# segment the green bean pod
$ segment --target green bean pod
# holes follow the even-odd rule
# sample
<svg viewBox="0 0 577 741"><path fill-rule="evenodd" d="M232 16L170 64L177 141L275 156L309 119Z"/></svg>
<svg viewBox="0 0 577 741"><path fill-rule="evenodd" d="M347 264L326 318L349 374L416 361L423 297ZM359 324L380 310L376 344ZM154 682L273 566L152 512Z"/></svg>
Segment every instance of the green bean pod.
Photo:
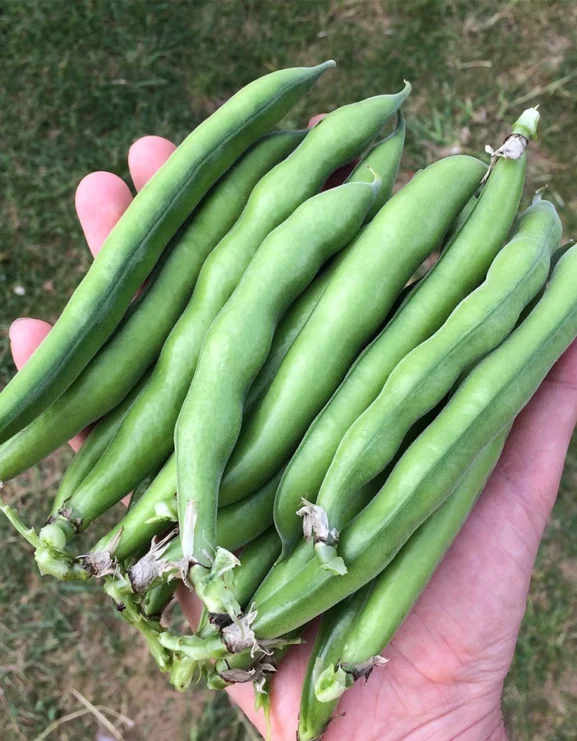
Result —
<svg viewBox="0 0 577 741"><path fill-rule="evenodd" d="M380 180L372 183L347 183L314 196L303 204L265 239L231 298L215 320L206 336L193 380L179 416L175 432L179 525L184 557L191 562L191 578L197 590L202 592L202 584L208 580L216 591L217 582L210 573L213 554L217 545L216 526L219 486L224 468L240 432L244 399L251 384L266 359L275 329L283 313L312 280L322 264L346 245L359 230L380 186ZM210 612L224 612L211 607Z"/></svg>
<svg viewBox="0 0 577 741"><path fill-rule="evenodd" d="M369 223L392 196L394 185L399 169L405 141L406 127L404 116L401 109L398 110L396 127L391 134L374 146L358 164L349 176L345 182L370 181L370 170L374 171L381 179L381 187L365 219L365 223Z"/></svg>
<svg viewBox="0 0 577 741"><path fill-rule="evenodd" d="M173 449L175 424L196 368L201 347L209 327L235 289L258 248L269 233L287 218L302 203L317 192L334 169L347 161L370 143L409 94L410 85L397 95L375 97L336 110L313 129L290 157L278 165L257 184L242 214L233 228L219 244L204 265L190 302L166 343L147 387L127 416L101 462L78 492L79 506L84 500L98 497L104 510L123 496Z"/></svg>
<svg viewBox="0 0 577 741"><path fill-rule="evenodd" d="M577 247L572 247L559 261L541 300L520 326L469 374L445 408L404 454L379 493L352 523L342 530L339 549L349 571L345 576L334 576L313 560L287 585L262 604L257 603L258 615L253 628L259 639L278 636L297 628L362 586L386 567L410 536L447 498L477 453L511 423L531 398L554 363L577 336L577 297L574 288L577 277Z"/></svg>
<svg viewBox="0 0 577 741"><path fill-rule="evenodd" d="M450 227L443 240L443 249L449 244L456 233L462 228L472 212L477 202L477 198L474 194L464 207Z"/></svg>
<svg viewBox="0 0 577 741"><path fill-rule="evenodd" d="M244 417L248 419L266 392L273 380L285 356L305 325L341 262L354 247L356 238L336 256L332 259L311 284L291 306L282 319L275 333L269 354L266 361L249 390L244 407ZM402 291L398 300L402 299L415 286L411 285ZM397 308L395 304L390 312L393 313Z"/></svg>
<svg viewBox="0 0 577 741"><path fill-rule="evenodd" d="M241 551L241 563L235 571L234 588L235 598L243 609L248 606L250 600L260 583L272 566L280 551L280 541L274 528L270 528L247 544ZM158 618L173 598L177 587L181 581L175 579L171 581L161 583L146 591L142 599L142 610L147 617Z"/></svg>
<svg viewBox="0 0 577 741"><path fill-rule="evenodd" d="M397 461L414 441L433 420L443 406L443 402L418 420L413 426L403 441L401 446L394 459L384 470L346 502L343 518L343 524L347 523L354 519L368 504L381 489ZM277 561L274 567L263 581L255 597L261 603L286 584L314 557L314 549L312 540L301 539L289 558Z"/></svg>
<svg viewBox="0 0 577 741"><path fill-rule="evenodd" d="M22 429L67 389L116 328L138 289L150 273L168 243L209 189L252 143L280 121L299 99L309 91L323 72L334 65L333 61L311 68L296 68L277 71L254 81L237 93L192 132L138 194L112 231L99 254L48 336L25 365L0 394L0 443Z"/></svg>
<svg viewBox="0 0 577 741"><path fill-rule="evenodd" d="M223 478L220 494L222 503L229 503L245 496L287 461L316 415L342 380L355 357L380 326L401 290L416 269L437 245L450 224L479 185L487 169L478 159L456 155L439 161L425 169L385 204L357 241L354 248L339 267L308 321L284 359L270 387L244 428ZM299 498L307 495L307 488L299 490Z"/></svg>
<svg viewBox="0 0 577 741"><path fill-rule="evenodd" d="M541 200L541 193L519 219L512 238L495 259L483 284L461 302L438 331L403 358L391 374L377 398L346 432L337 450L320 489L316 507L306 516L309 522L304 525L315 530L316 522L320 522L322 531L316 530L315 549L318 557L325 566L341 574L346 568L337 554L338 532L342 525L342 516L348 499L383 470L393 457L410 427L445 396L461 374L503 341L515 326L523 310L539 292L547 280L552 254L559 248L562 229L561 222L552 202Z"/></svg>
<svg viewBox="0 0 577 741"><path fill-rule="evenodd" d="M115 570L117 564L139 555L153 539L177 521L176 502L176 460L173 454L136 505L105 535L92 548L90 553L81 557L82 561L93 575L98 576ZM256 538L272 524L272 505L282 470L254 494L237 503L219 509L217 520L217 536L219 544L224 548L232 551L242 547ZM182 558L180 538L176 538L161 557L167 562L178 563Z"/></svg>
<svg viewBox="0 0 577 741"><path fill-rule="evenodd" d="M338 266L353 247L354 241L332 260L307 289L291 306L281 321L275 333L269 354L265 363L252 384L245 401L244 410L245 418L249 417L270 385L282 361L316 306ZM397 126L389 136L374 147L358 165L346 181L350 182L358 180L366 181L372 169L382 180L381 187L365 220L370 221L391 196L395 180L398 172L405 139L405 126L403 112L399 110Z"/></svg>
<svg viewBox="0 0 577 741"><path fill-rule="evenodd" d="M348 429L375 399L382 389L388 377L402 358L430 336L442 325L458 303L482 282L491 263L505 242L516 216L525 180L526 154L519 149L497 159L476 203L462 227L456 232L433 268L406 297L393 318L350 368L345 379L308 429L288 466L275 502L275 524L283 542L283 558L287 558L301 534L302 524L296 514L302 496L314 503L337 448ZM537 116L530 110L522 115L513 128L513 142L525 143L536 132ZM436 209L438 204L431 204L430 209ZM463 208L471 201L463 200Z"/></svg>
<svg viewBox="0 0 577 741"><path fill-rule="evenodd" d="M103 417L91 431L74 457L63 475L58 491L52 505L51 514L55 516L67 500L69 500L80 484L99 461L119 427L128 410L148 380L149 374L146 374L120 404Z"/></svg>
<svg viewBox="0 0 577 741"><path fill-rule="evenodd" d="M312 313L341 261L353 245L354 241L345 248L329 262L303 293L292 304L282 318L275 332L269 353L265 362L249 389L245 402L243 412L247 419L251 415L273 380L282 361Z"/></svg>
<svg viewBox="0 0 577 741"><path fill-rule="evenodd" d="M372 669L383 661L380 656L416 602L462 527L499 458L509 430L501 433L480 452L455 490L441 507L428 518L411 537L387 568L371 582L349 598L342 608L338 605L326 614L307 667L299 717L299 741L310 741L321 737L337 707L340 696L361 676L367 678Z"/></svg>
<svg viewBox="0 0 577 741"><path fill-rule="evenodd" d="M344 644L359 614L363 614L363 609L372 588L371 582L323 615L308 662L301 695L298 723L297 741L314 741L320 739L328 724L338 701L330 703L321 702L316 696L315 689L320 675L329 667L336 667L341 657Z"/></svg>
<svg viewBox="0 0 577 741"><path fill-rule="evenodd" d="M262 487L250 496L241 501L229 506L219 508L217 520L217 541L219 546L229 551L234 551L252 541L268 528L272 523L272 506L276 490L282 474L282 469Z"/></svg>
<svg viewBox="0 0 577 741"><path fill-rule="evenodd" d="M265 136L248 150L241 158L213 187L165 252L141 295L135 300L118 329L67 391L28 426L0 447L0 480L9 480L29 468L121 402L161 351L163 345L189 300L202 267L209 254L230 229L240 215L256 183L274 166L296 148L307 131L278 131Z"/></svg>
<svg viewBox="0 0 577 741"><path fill-rule="evenodd" d="M257 589L273 565L280 553L281 544L278 535L273 527L269 527L266 531L246 545L240 553L240 564L235 571L234 588L235 597L243 610L249 606L251 600Z"/></svg>

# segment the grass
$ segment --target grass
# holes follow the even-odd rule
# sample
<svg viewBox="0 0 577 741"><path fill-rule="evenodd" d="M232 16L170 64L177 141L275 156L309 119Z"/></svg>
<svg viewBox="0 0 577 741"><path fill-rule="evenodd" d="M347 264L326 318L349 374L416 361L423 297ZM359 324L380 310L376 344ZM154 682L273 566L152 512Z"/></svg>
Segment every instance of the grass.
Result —
<svg viewBox="0 0 577 741"><path fill-rule="evenodd" d="M80 178L93 169L109 169L127 178L126 150L137 137L154 132L178 141L244 83L278 66L315 63L331 56L340 64L290 116L287 125L302 125L310 115L362 97L399 88L404 77L411 80L415 89L407 108L409 131L403 176L450 152L481 153L486 142L496 146L522 108L539 102L543 116L539 141L532 145L527 194L547 181L570 237L577 232L577 196L573 176L577 162L574 127L577 104L577 8L571 0L467 3L463 0L301 0L281 4L259 0L173 0L165 2L139 0L4 0L0 14L0 106L3 122L0 132L0 222L3 226L0 250L0 385L14 373L8 353L7 330L15 316L31 315L54 319L90 262L74 213L73 192ZM123 730L128 740L169 734L176 739L195 738L245 739L243 727L222 698L201 708L201 696L175 696L147 662L143 646L128 645L128 632L91 588L41 583L4 522L0 521L4 549L0 569L0 622L0 724L8 741L33 740L50 722L83 707L69 692L73 686L92 702L124 713L136 722L135 730ZM556 508L542 548L515 660L506 691L506 709L516 739L575 739L577 696L575 613L568 598L577 584L576 505L577 449L573 446ZM30 518L38 522L67 456L63 451L11 487ZM95 737L96 725L88 715L63 723L51 737L68 741Z"/></svg>

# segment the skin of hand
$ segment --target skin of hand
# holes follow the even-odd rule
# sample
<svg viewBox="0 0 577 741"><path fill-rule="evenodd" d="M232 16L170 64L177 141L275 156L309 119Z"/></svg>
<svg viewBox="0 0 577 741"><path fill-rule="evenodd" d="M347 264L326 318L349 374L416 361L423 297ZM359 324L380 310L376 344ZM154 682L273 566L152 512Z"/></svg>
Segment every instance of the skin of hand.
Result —
<svg viewBox="0 0 577 741"><path fill-rule="evenodd" d="M384 653L390 663L375 670L367 684L359 682L342 697L338 716L324 736L326 741L450 741L500 741L507 738L501 714L501 698L504 679L512 661L538 547L555 500L570 439L577 420L577 341L563 355L514 425L500 461L476 507L419 602ZM110 230L131 202L130 188L118 177L109 172L95 172L82 179L76 193L76 210L90 249L95 256ZM272 740L277 741L295 740L300 692L310 648L305 644L292 648L272 682L271 703ZM175 146L164 138L144 136L131 147L128 158L131 177L138 191L170 155ZM50 330L49 323L24 317L15 321L9 330L15 365L20 369ZM228 692L264 736L265 724L263 713L254 711L254 697L251 685L237 685ZM191 623L195 624L199 610L189 592L180 596ZM83 434L70 441L75 450L82 444ZM315 627L304 633L310 646Z"/></svg>

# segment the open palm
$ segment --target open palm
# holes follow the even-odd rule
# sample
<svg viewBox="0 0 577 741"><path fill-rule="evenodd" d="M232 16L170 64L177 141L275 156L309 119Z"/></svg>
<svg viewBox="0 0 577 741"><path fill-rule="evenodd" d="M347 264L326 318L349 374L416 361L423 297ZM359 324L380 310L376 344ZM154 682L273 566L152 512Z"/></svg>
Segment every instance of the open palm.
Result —
<svg viewBox="0 0 577 741"><path fill-rule="evenodd" d="M375 671L366 685L358 684L342 697L338 716L325 735L326 741L440 740L480 741L505 738L500 709L503 682L511 662L525 606L531 574L538 546L558 489L566 452L577 418L577 343L561 358L514 425L500 461L474 511L419 602L384 654L391 662ZM131 202L130 190L122 180L109 172L95 172L83 179L76 193L76 209L91 251L96 255L108 233ZM295 740L300 693L310 648L306 644L292 649L279 669L272 686L272 738L276 741ZM160 137L145 137L134 144L129 153L130 176L139 190L171 153L175 146ZM51 328L46 322L25 318L13 324L9 333L16 367L21 367ZM261 731L265 729L264 715L255 712L253 692L249 685L237 685L228 692ZM197 612L196 605L185 596L185 608L193 622ZM82 443L82 434L70 443L76 448Z"/></svg>

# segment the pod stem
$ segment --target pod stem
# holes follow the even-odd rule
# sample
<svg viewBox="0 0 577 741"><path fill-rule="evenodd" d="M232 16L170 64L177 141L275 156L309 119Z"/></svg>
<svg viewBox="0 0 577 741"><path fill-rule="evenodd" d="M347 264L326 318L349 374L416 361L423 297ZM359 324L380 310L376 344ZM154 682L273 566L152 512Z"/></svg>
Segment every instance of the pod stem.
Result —
<svg viewBox="0 0 577 741"><path fill-rule="evenodd" d="M512 160L519 160L525 153L530 139L537 139L537 128L540 116L539 112L537 107L525 110L513 125L511 134L507 136L503 143L497 150L493 150L491 146L485 145L485 151L491 155L491 162L480 185L482 185L486 182L496 163L499 159Z"/></svg>
<svg viewBox="0 0 577 741"><path fill-rule="evenodd" d="M520 134L527 139L537 139L537 129L540 116L538 107L534 107L525 110L517 120L513 126L513 134Z"/></svg>
<svg viewBox="0 0 577 741"><path fill-rule="evenodd" d="M375 667L384 666L388 660L378 655L356 664L343 663L339 664L330 664L318 674L314 685L314 689L317 700L324 703L333 702L339 699L345 691L351 687L358 679L363 678L367 681Z"/></svg>
<svg viewBox="0 0 577 741"><path fill-rule="evenodd" d="M303 498L301 502L301 508L295 513L303 518L303 533L306 540L313 540L316 554L324 569L328 570L337 575L343 575L347 573L347 569L343 559L338 556L336 547L339 540L339 531L335 528L331 528L326 510L322 507L307 501Z"/></svg>
<svg viewBox="0 0 577 741"><path fill-rule="evenodd" d="M17 532L31 545L36 549L40 546L40 540L38 535L33 527L29 527L25 525L18 512L15 508L9 505L0 497L0 510L5 516Z"/></svg>
<svg viewBox="0 0 577 741"><path fill-rule="evenodd" d="M64 525L62 520L58 519L44 526L40 531L34 556L41 575L50 575L61 581L84 581L89 579L92 575L82 562L77 560L73 554L66 548L72 527L68 521L68 525Z"/></svg>
<svg viewBox="0 0 577 741"><path fill-rule="evenodd" d="M216 551L211 567L208 568L200 564L195 564L188 568L189 562L185 560L184 569L188 569L188 573L183 575L185 583L192 585L197 595L206 607L209 613L219 615L225 614L234 620L241 614L241 609L234 595L234 582L233 569L240 564L239 560L231 553L225 549L219 547Z"/></svg>
<svg viewBox="0 0 577 741"><path fill-rule="evenodd" d="M91 578L91 572L76 560L74 556L69 552L64 550L60 550L46 543L41 543L35 552L34 556L37 563L40 574L44 576L48 575L52 576L60 581L85 581Z"/></svg>
<svg viewBox="0 0 577 741"><path fill-rule="evenodd" d="M347 568L343 559L338 554L336 546L323 542L317 542L315 545L315 554L320 563L322 568L331 572L336 575L342 576L347 574Z"/></svg>
<svg viewBox="0 0 577 741"><path fill-rule="evenodd" d="M228 656L229 652L226 646L218 634L210 638L201 638L195 635L183 636L177 636L164 630L159 636L159 643L166 649L171 652L187 658L196 664L202 662L224 658Z"/></svg>
<svg viewBox="0 0 577 741"><path fill-rule="evenodd" d="M144 637L154 659L162 672L170 672L172 665L172 654L162 644L160 640L165 630L158 621L148 618L142 613L138 600L132 593L132 588L127 580L120 577L105 580L104 590L113 600L117 610L127 622L135 627Z"/></svg>
<svg viewBox="0 0 577 741"><path fill-rule="evenodd" d="M174 539L174 533L170 532L166 537L159 539L153 538L149 552L128 569L127 574L135 594L142 594L162 582L168 582L179 573L179 564L175 564L162 557Z"/></svg>
<svg viewBox="0 0 577 741"><path fill-rule="evenodd" d="M324 703L333 702L341 697L347 689L353 685L354 681L351 676L340 665L336 665L331 663L319 673L314 685L314 689L315 695L318 701Z"/></svg>
<svg viewBox="0 0 577 741"><path fill-rule="evenodd" d="M172 660L172 665L170 675L170 681L172 685L177 691L182 692L186 691L194 679L197 674L202 675L202 664L193 659L183 655L175 653Z"/></svg>

